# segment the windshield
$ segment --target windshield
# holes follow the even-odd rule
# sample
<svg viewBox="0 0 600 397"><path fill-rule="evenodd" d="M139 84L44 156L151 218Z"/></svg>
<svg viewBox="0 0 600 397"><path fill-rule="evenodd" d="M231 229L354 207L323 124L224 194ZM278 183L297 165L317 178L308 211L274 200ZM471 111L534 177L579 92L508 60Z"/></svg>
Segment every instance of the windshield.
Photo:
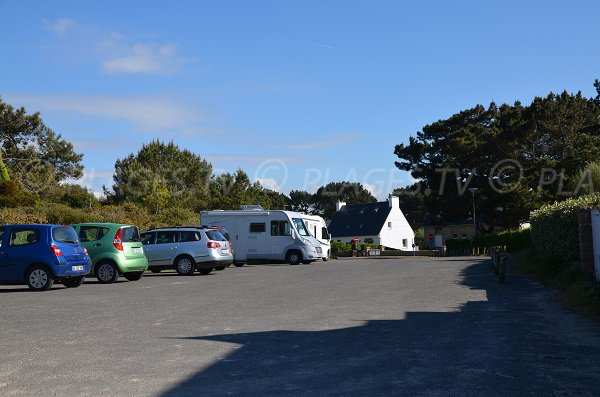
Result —
<svg viewBox="0 0 600 397"><path fill-rule="evenodd" d="M298 232L301 236L310 236L310 234L307 229L302 219L300 218L293 218L292 220Z"/></svg>
<svg viewBox="0 0 600 397"><path fill-rule="evenodd" d="M70 243L79 243L77 234L73 228L66 226L61 227L56 227L52 229L52 236L53 240L57 242Z"/></svg>

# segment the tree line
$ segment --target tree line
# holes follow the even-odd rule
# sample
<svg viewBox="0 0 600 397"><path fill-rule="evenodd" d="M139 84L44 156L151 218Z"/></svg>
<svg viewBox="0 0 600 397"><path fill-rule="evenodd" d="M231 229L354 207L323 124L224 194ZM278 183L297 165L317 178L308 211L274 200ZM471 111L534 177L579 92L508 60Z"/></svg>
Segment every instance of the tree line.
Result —
<svg viewBox="0 0 600 397"><path fill-rule="evenodd" d="M598 173L596 161L600 160L600 83L597 79L594 84L598 96L586 99L581 93L570 94L565 91L559 94L551 93L544 97L536 97L528 106L519 102L499 105L492 103L486 107L478 105L427 125L410 137L407 143L397 144L394 152L399 159L395 164L400 169L410 172L417 183L395 190L401 197L401 205L414 225L425 222L442 225L472 216L472 202L475 198L476 214L483 222L479 225L481 232L490 231L499 226L506 228L515 227L528 219L531 211L545 204L600 190L600 184L593 185ZM469 188L476 188L475 194L470 192Z"/></svg>
<svg viewBox="0 0 600 397"><path fill-rule="evenodd" d="M313 194L303 191L292 191L289 196L263 187L257 182L252 182L245 171L238 169L233 173L213 174L212 165L198 154L178 147L175 143L155 140L143 145L138 152L116 160L114 167L113 185L103 187L103 196L100 200L84 187L67 181L81 178L84 168L82 164L83 154L75 152L72 144L67 141L44 124L39 113L30 114L23 108L15 108L0 100L0 207L32 207L41 202L60 203L76 208L128 205L129 213L133 205L151 216L180 208L196 213L206 209L239 209L242 204L258 204L267 209L288 209L322 215L329 219L334 215L336 201L356 202L375 201L374 197L360 183L346 182L333 182L321 187Z"/></svg>

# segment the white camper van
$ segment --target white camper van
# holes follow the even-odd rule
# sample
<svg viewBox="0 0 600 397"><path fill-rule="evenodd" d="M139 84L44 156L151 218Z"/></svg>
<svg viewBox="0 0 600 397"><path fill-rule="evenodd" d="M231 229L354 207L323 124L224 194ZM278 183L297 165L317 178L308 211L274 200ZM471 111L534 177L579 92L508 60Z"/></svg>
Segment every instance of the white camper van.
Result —
<svg viewBox="0 0 600 397"><path fill-rule="evenodd" d="M261 260L284 261L294 265L302 262L307 264L321 259L322 255L321 245L307 230L300 213L280 210L265 210L259 208L248 210L223 210L201 211L200 216L200 223L203 225L224 227L228 230L232 240L232 246L234 253L234 263L239 266L249 260Z"/></svg>
<svg viewBox="0 0 600 397"><path fill-rule="evenodd" d="M319 242L321 246L322 250L322 257L323 261L327 261L330 256L331 248L330 243L331 239L325 220L320 216L316 215L302 214L302 218L308 230Z"/></svg>

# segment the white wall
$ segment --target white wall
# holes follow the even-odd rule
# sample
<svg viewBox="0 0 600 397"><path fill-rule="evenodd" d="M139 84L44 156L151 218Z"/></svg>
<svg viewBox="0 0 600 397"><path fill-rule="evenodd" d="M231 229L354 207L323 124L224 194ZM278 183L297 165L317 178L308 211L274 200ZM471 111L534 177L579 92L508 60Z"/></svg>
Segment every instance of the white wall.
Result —
<svg viewBox="0 0 600 397"><path fill-rule="evenodd" d="M380 233L380 244L386 247L407 251L413 251L412 245L414 242L414 232L407 221L399 206L399 197L390 196L387 201L391 207L390 213ZM391 227L387 226L391 221ZM404 241L406 245L403 244Z"/></svg>

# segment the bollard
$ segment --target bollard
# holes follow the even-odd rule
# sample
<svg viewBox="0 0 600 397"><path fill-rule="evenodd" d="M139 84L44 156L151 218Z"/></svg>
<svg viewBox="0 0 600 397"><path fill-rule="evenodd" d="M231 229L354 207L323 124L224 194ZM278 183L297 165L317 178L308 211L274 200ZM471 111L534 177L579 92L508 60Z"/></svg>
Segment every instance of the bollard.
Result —
<svg viewBox="0 0 600 397"><path fill-rule="evenodd" d="M493 270L495 275L498 276L499 274L500 260L501 262L502 255L504 255L504 252L502 252L501 248L498 248L496 252L496 253Z"/></svg>
<svg viewBox="0 0 600 397"><path fill-rule="evenodd" d="M491 249L491 267L492 271L494 270L496 265L497 255L496 249L497 248L493 247Z"/></svg>
<svg viewBox="0 0 600 397"><path fill-rule="evenodd" d="M506 254L503 252L500 256L499 264L498 269L498 282L501 283L505 283L506 267Z"/></svg>

